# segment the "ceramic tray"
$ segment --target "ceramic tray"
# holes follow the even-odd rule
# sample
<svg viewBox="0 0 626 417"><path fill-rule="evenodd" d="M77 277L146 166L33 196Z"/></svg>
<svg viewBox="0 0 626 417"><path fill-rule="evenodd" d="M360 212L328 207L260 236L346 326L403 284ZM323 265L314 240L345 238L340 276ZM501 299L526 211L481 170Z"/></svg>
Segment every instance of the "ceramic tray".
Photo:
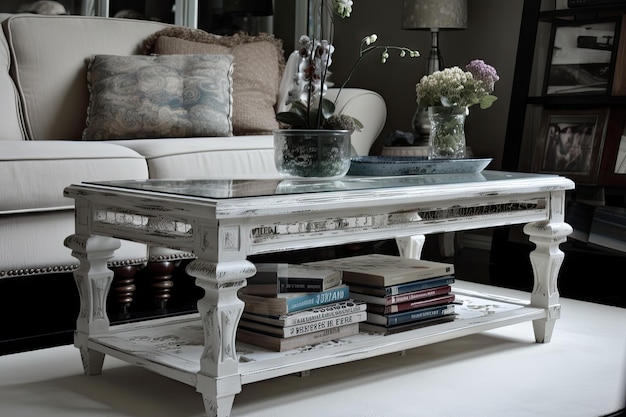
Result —
<svg viewBox="0 0 626 417"><path fill-rule="evenodd" d="M480 172L491 162L492 158L464 158L442 159L429 159L425 157L370 156L356 157L351 159L351 165L347 175L362 176L389 176L412 175L420 175L474 173Z"/></svg>

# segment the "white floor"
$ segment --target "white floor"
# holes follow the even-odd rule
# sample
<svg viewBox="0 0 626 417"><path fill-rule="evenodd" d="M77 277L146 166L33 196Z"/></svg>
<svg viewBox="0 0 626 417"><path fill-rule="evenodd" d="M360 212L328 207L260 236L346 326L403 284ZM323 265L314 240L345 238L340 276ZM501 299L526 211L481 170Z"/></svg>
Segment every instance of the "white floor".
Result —
<svg viewBox="0 0 626 417"><path fill-rule="evenodd" d="M392 355L314 371L308 377L288 376L244 386L242 392L236 397L232 415L243 417L315 416L370 417L505 417L576 417L599 417L623 408L626 397L626 309L562 299L562 317L557 323L552 343L536 345L529 322L408 351L405 356ZM189 417L204 416L202 400L193 388L108 357L102 376L83 376L78 351L71 346L54 348L0 357L0 417ZM505 291L510 296L521 296L517 291Z"/></svg>

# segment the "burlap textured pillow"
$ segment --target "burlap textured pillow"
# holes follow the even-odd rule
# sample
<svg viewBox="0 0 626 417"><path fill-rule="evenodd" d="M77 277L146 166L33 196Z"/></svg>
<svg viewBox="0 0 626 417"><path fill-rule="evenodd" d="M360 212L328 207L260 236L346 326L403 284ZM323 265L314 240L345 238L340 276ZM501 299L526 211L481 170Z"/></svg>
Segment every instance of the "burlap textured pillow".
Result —
<svg viewBox="0 0 626 417"><path fill-rule="evenodd" d="M158 56L127 56L97 55L90 62L88 72L88 84L90 95L86 127L81 137L85 140L135 139L142 138L232 136L232 83L233 57L229 55L180 55Z"/></svg>
<svg viewBox="0 0 626 417"><path fill-rule="evenodd" d="M164 35L159 36L155 39L153 52L157 54L231 54L234 58L233 87L233 130L235 135L243 135L269 133L279 127L275 118L277 96L284 63L282 49L276 41L266 36L255 37L244 35L225 36L221 37L197 31L196 32L183 32L183 37ZM196 35L190 38L189 33ZM190 39L183 39L186 35Z"/></svg>

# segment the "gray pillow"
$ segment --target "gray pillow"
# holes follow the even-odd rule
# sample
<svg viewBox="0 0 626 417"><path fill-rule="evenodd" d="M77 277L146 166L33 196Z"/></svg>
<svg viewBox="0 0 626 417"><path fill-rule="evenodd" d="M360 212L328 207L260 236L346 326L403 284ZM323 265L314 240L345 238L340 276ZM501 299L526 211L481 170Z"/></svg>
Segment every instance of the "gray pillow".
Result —
<svg viewBox="0 0 626 417"><path fill-rule="evenodd" d="M91 140L225 136L232 136L232 85L233 57L229 55L193 55L120 56L108 55L97 55L92 58L87 73L90 97L86 125L82 136L83 140Z"/></svg>

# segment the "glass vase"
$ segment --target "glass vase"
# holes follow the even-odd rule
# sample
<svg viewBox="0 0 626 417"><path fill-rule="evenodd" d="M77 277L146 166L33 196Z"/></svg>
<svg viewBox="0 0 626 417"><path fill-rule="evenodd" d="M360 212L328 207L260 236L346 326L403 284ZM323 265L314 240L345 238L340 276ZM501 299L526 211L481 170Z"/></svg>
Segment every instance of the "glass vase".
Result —
<svg viewBox="0 0 626 417"><path fill-rule="evenodd" d="M466 141L464 129L465 121L468 111L468 107L455 107L433 106L428 108L428 115L430 123L429 148L429 154L430 158L465 158L466 154Z"/></svg>
<svg viewBox="0 0 626 417"><path fill-rule="evenodd" d="M344 176L350 168L351 156L351 134L350 130L282 129L273 131L274 137L275 167L282 176L289 177L322 178L330 179Z"/></svg>

